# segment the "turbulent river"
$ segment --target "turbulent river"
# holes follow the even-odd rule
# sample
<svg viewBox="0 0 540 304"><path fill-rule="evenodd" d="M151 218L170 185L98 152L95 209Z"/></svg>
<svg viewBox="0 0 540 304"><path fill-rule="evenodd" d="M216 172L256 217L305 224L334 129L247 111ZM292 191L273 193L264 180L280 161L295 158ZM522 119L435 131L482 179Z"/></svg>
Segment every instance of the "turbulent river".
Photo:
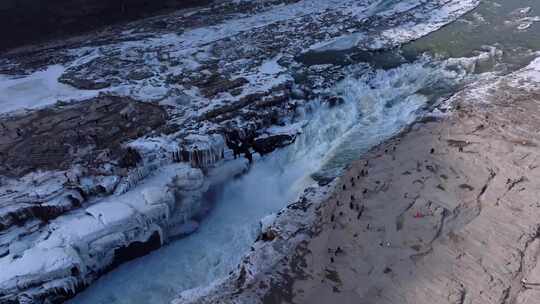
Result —
<svg viewBox="0 0 540 304"><path fill-rule="evenodd" d="M306 186L324 178L337 176L343 168L372 146L395 134L427 112L444 113L444 99L477 77L488 77L490 73L506 73L524 65L540 47L540 31L535 18L520 16L525 10L540 14L540 4L523 0L501 2L485 1L473 11L446 27L396 50L368 56L363 60L343 65L347 76L332 89L332 93L343 98L343 103L332 106L314 99L296 120L303 132L292 145L256 160L247 173L235 179L213 187L208 199L212 201L213 208L202 221L199 230L184 238L177 240L146 256L127 263L102 277L69 303L166 303L181 291L210 283L217 278L225 276L238 262L256 238L262 217L281 209L294 199ZM324 55L329 60L341 61L348 54L341 51ZM401 1L386 1L385 8L397 5Z"/></svg>

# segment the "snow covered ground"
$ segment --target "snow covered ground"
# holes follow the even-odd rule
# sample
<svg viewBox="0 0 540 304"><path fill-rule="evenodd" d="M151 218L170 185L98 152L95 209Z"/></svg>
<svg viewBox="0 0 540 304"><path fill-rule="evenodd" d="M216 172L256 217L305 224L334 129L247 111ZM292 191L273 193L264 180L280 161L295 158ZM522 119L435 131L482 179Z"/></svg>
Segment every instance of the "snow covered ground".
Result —
<svg viewBox="0 0 540 304"><path fill-rule="evenodd" d="M75 100L83 100L96 96L99 92L92 90L80 90L58 82L58 78L64 73L65 68L60 65L52 65L43 70L37 71L28 76L11 77L4 75L0 75L0 104L1 106L0 113L7 113L23 109L32 109L44 107L52 105L58 101Z"/></svg>

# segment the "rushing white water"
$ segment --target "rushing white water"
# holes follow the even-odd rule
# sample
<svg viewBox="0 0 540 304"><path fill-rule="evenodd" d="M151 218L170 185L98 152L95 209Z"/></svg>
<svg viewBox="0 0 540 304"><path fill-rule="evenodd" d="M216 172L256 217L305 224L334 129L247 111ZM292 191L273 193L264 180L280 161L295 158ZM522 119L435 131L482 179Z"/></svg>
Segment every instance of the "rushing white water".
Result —
<svg viewBox="0 0 540 304"><path fill-rule="evenodd" d="M373 71L356 76L357 72L353 69L350 76L338 85L336 91L346 100L345 111L355 116L354 119L348 119L350 126L343 135L339 136L333 143L329 152L325 154L322 163L321 174L335 176L347 165L376 144L400 131L403 127L413 122L421 111L435 101L437 97L424 95L435 91L439 94L454 91L458 85L467 80L468 75L464 68L458 62L456 66L449 66L449 61L434 61L427 57L423 57L413 64L404 64L394 69Z"/></svg>
<svg viewBox="0 0 540 304"><path fill-rule="evenodd" d="M398 131L416 117L420 108L428 103L428 98L416 93L442 81L453 83L459 82L465 74L445 69L443 64L423 59L417 62L386 71L373 71L363 66L351 69L351 76L343 81L336 89L335 93L342 96L346 102L331 108L314 100L312 113L303 115L309 121L303 129L303 133L293 145L258 160L247 174L226 184L218 196L215 207L197 232L183 239L175 241L165 247L146 256L125 264L103 277L74 299L70 303L131 303L166 303L179 291L205 284L224 275L238 263L243 253L247 251L257 235L261 218L282 208L303 190L306 185L313 182L310 176L322 168L334 174L358 154Z"/></svg>

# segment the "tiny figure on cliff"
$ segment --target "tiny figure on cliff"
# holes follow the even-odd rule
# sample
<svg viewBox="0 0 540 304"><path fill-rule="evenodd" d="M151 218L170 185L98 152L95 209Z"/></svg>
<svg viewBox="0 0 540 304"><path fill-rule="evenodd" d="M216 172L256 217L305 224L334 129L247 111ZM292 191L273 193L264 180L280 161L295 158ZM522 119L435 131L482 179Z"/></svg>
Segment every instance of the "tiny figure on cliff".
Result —
<svg viewBox="0 0 540 304"><path fill-rule="evenodd" d="M365 208L363 204L359 209L358 212L357 219L360 219L363 213ZM369 228L369 223L368 225L368 230Z"/></svg>

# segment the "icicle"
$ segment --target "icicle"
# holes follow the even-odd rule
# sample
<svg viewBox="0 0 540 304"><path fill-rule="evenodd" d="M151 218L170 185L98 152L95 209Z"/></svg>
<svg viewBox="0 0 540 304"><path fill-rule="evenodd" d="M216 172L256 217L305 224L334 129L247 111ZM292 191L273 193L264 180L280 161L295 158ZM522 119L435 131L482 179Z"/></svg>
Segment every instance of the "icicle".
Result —
<svg viewBox="0 0 540 304"><path fill-rule="evenodd" d="M156 169L156 165L152 164L153 165L147 165L145 164L142 166L129 171L127 176L120 182L116 189L114 193L117 194L121 194L125 193L135 186L139 182L146 177L153 171Z"/></svg>
<svg viewBox="0 0 540 304"><path fill-rule="evenodd" d="M224 138L220 135L215 134L210 136L190 136L185 139L185 143L181 147L177 153L176 159L181 162L187 162L191 164L191 166L201 168L210 166L224 158L224 149L225 143Z"/></svg>

